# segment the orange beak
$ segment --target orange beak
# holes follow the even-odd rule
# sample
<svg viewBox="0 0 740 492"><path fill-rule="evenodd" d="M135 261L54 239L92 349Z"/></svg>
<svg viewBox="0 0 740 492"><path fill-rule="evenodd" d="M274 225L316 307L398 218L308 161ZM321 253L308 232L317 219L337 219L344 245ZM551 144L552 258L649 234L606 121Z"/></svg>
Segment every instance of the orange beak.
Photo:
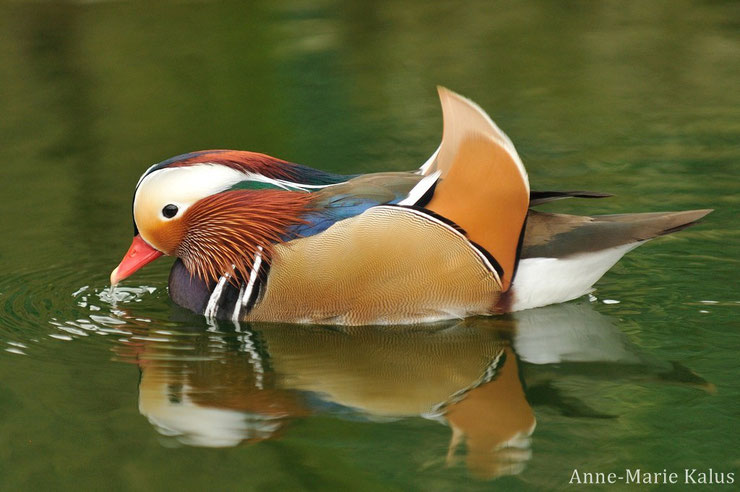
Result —
<svg viewBox="0 0 740 492"><path fill-rule="evenodd" d="M128 277L145 265L160 257L163 253L153 248L142 239L140 235L136 235L133 239L131 246L118 266L113 271L110 276L111 286L115 286L119 282Z"/></svg>

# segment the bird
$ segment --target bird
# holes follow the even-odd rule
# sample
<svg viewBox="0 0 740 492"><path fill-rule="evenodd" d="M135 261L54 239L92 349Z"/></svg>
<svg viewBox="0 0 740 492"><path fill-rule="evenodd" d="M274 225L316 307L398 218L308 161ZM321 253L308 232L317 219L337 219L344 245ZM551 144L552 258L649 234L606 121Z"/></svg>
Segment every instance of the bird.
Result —
<svg viewBox="0 0 740 492"><path fill-rule="evenodd" d="M277 322L340 325L383 325L424 323L513 312L568 301L589 293L594 285L624 254L651 239L686 228L710 213L712 209L588 216L547 213L535 209L536 205L567 198L596 199L612 195L586 191L530 191L528 174L511 140L476 103L446 88L438 87L443 119L442 143L425 163L414 171L359 174L335 174L251 151L205 150L179 155L148 167L136 184L132 206L134 234L131 246L109 278L112 288L145 265L164 255L176 257L167 283L173 302L209 319L254 322Z"/></svg>

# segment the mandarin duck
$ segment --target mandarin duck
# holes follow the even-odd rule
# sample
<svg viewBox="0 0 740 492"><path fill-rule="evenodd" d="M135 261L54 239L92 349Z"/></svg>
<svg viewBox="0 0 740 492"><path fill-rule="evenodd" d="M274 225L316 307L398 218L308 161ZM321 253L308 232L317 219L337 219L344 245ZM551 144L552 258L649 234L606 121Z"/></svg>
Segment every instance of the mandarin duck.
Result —
<svg viewBox="0 0 740 492"><path fill-rule="evenodd" d="M382 172L363 175L338 175L248 151L208 150L176 156L148 168L137 182L133 199L134 241L111 277L113 286L162 254L177 257L169 277L169 294L175 303L210 318L252 321L358 325L416 323L517 311L571 300L588 293L599 278L627 252L654 237L687 228L712 210L588 216L543 213L529 208L548 201L571 197L596 198L610 195L575 191L530 191L527 173L512 142L477 104L445 88L439 88L443 117L443 137L440 146L418 170L411 172Z"/></svg>

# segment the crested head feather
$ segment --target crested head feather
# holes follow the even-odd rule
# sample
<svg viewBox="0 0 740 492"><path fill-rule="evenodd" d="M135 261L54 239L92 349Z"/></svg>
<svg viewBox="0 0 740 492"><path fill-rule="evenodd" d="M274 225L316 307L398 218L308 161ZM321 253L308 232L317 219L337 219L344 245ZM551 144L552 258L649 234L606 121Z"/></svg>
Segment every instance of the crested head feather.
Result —
<svg viewBox="0 0 740 492"><path fill-rule="evenodd" d="M183 167L205 163L209 163L221 165L246 173L259 174L270 178L290 180L298 178L298 165L261 153L246 151L224 150L206 150L187 155L182 159L173 161L166 167Z"/></svg>
<svg viewBox="0 0 740 492"><path fill-rule="evenodd" d="M148 175L161 169L184 168L205 164L218 165L233 169L247 175L258 175L266 178L305 185L328 185L345 181L351 177L322 171L290 162L257 152L229 150L205 150L175 156L150 167L140 178L139 183Z"/></svg>
<svg viewBox="0 0 740 492"><path fill-rule="evenodd" d="M182 259L189 272L207 282L215 281L224 274L228 274L231 282L236 283L249 277L258 248L263 247L263 260L269 263L275 243L282 240L289 227L306 222L300 217L311 210L311 195L306 193L280 190L232 190L203 198L190 207L183 216L184 232L183 238L176 250L176 255Z"/></svg>

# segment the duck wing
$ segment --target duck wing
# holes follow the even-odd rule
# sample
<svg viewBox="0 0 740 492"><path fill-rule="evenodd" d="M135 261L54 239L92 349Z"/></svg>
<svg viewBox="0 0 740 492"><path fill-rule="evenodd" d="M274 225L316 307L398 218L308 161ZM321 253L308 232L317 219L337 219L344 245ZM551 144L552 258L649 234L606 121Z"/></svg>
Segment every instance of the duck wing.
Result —
<svg viewBox="0 0 740 492"><path fill-rule="evenodd" d="M489 313L501 290L498 273L483 252L473 244L453 225L421 210L400 206L384 205L374 207L355 217L340 221L322 233L276 245L264 291L244 319L248 321L269 321L306 322L328 324L385 324L434 321Z"/></svg>

